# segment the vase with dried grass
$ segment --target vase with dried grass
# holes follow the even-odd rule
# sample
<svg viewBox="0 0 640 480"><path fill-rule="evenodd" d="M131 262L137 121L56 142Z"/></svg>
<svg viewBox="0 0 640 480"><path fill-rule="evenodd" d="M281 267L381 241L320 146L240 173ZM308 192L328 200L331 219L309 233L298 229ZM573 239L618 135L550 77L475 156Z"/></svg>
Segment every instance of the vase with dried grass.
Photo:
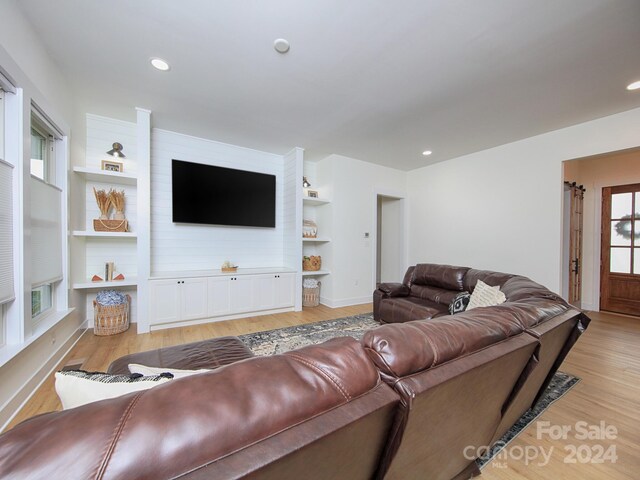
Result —
<svg viewBox="0 0 640 480"><path fill-rule="evenodd" d="M109 192L109 198L115 210L114 219L117 220L125 220L124 210L125 208L125 191L123 190L120 191L111 189Z"/></svg>
<svg viewBox="0 0 640 480"><path fill-rule="evenodd" d="M109 193L104 190L97 190L94 186L93 189L94 194L100 213L100 220L109 220L109 213L112 207L112 201Z"/></svg>

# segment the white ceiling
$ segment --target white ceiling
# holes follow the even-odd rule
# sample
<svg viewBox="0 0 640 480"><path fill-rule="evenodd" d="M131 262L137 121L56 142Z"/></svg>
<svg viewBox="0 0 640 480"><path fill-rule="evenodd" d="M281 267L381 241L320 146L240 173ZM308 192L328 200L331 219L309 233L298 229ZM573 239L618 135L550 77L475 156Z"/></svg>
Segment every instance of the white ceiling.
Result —
<svg viewBox="0 0 640 480"><path fill-rule="evenodd" d="M300 145L312 159L335 153L407 170L640 106L640 91L626 92L625 85L640 78L640 0L413 0L401 1L377 0L217 0L20 0L19 4L77 94L80 107L92 113L131 117L134 105L152 109L154 126L274 153L284 153ZM166 59L173 67L169 73L156 72L148 62L153 55ZM281 36L292 42L289 54L279 55L271 45ZM435 152L430 158L420 155L426 148Z"/></svg>

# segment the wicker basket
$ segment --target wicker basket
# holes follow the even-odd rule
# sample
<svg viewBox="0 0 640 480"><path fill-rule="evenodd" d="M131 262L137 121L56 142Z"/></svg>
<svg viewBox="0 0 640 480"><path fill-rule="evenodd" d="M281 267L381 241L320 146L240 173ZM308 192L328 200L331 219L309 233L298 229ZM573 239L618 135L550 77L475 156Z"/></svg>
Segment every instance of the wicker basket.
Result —
<svg viewBox="0 0 640 480"><path fill-rule="evenodd" d="M107 306L100 305L96 300L93 301L94 311L94 335L101 336L114 335L125 331L130 327L129 314L131 298L127 293L125 303L119 305Z"/></svg>
<svg viewBox="0 0 640 480"><path fill-rule="evenodd" d="M317 271L321 269L321 256L312 256L308 257L303 257L303 271Z"/></svg>
<svg viewBox="0 0 640 480"><path fill-rule="evenodd" d="M318 286L313 288L303 288L303 296L302 307L316 307L320 304L319 298L320 300L320 287L321 283L318 281Z"/></svg>
<svg viewBox="0 0 640 480"><path fill-rule="evenodd" d="M110 220L94 219L93 222L94 231L99 232L128 232L128 220Z"/></svg>

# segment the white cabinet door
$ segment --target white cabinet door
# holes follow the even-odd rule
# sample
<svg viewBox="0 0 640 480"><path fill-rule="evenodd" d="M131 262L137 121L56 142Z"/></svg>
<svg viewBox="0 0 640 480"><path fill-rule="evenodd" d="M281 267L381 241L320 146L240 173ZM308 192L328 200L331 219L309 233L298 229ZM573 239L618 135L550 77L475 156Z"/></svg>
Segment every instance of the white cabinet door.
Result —
<svg viewBox="0 0 640 480"><path fill-rule="evenodd" d="M208 279L208 315L212 317L229 314L231 310L231 306L230 287L232 282L229 277L214 277Z"/></svg>
<svg viewBox="0 0 640 480"><path fill-rule="evenodd" d="M208 312L207 299L207 278L192 278L181 280L180 284L181 296L181 320L193 320L207 317Z"/></svg>
<svg viewBox="0 0 640 480"><path fill-rule="evenodd" d="M273 309L275 304L275 297L276 281L277 279L275 275L270 274L268 275L261 275L255 276L253 280L254 298L254 306L255 310L266 310Z"/></svg>
<svg viewBox="0 0 640 480"><path fill-rule="evenodd" d="M295 282L295 274L291 273L277 274L275 280L275 302L274 308L282 308L294 306Z"/></svg>
<svg viewBox="0 0 640 480"><path fill-rule="evenodd" d="M179 280L171 279L173 280L158 280L149 282L150 314L149 322L151 325L176 322L180 320L180 301L181 301Z"/></svg>
<svg viewBox="0 0 640 480"><path fill-rule="evenodd" d="M249 276L238 276L236 277L230 277L230 304L232 313L240 313L254 310L253 291L253 277Z"/></svg>

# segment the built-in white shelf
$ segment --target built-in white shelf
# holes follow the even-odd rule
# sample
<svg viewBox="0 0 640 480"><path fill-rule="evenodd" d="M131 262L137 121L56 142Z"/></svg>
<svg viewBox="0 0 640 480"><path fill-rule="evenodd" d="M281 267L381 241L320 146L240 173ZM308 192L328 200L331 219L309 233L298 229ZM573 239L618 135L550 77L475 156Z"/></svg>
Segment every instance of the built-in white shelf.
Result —
<svg viewBox="0 0 640 480"><path fill-rule="evenodd" d="M314 242L318 243L323 242L329 242L332 241L328 238L321 238L323 237L317 238L307 238L303 237L303 242Z"/></svg>
<svg viewBox="0 0 640 480"><path fill-rule="evenodd" d="M128 287L137 286L137 278L133 277L131 278L125 278L124 280L108 281L104 281L76 283L73 284L73 289L98 289L120 287Z"/></svg>
<svg viewBox="0 0 640 480"><path fill-rule="evenodd" d="M74 167L73 171L78 174L84 176L87 181L106 183L114 183L130 185L137 185L137 175L133 174L114 172L85 167Z"/></svg>
<svg viewBox="0 0 640 480"><path fill-rule="evenodd" d="M314 276L327 275L331 273L329 270L320 270L316 271L304 271L302 272L302 276Z"/></svg>
<svg viewBox="0 0 640 480"><path fill-rule="evenodd" d="M305 196L303 197L303 201L305 204L314 205L320 205L330 203L330 200L326 198L309 197Z"/></svg>
<svg viewBox="0 0 640 480"><path fill-rule="evenodd" d="M132 232L107 232L85 231L79 231L77 230L72 232L72 235L76 237L98 237L121 238L136 238L138 233Z"/></svg>

